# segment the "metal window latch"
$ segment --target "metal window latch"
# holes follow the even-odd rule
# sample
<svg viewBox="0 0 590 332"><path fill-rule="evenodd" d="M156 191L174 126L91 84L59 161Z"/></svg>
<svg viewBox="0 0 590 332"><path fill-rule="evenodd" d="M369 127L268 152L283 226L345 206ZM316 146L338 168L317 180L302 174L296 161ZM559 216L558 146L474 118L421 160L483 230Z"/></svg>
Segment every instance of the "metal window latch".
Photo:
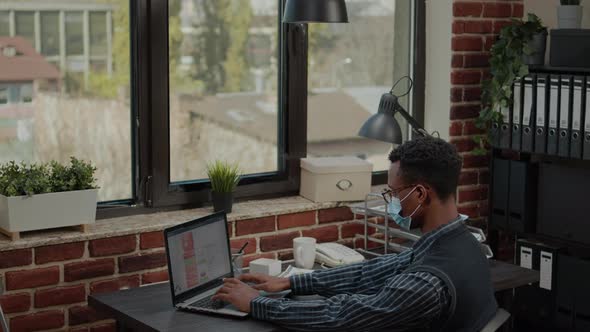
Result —
<svg viewBox="0 0 590 332"><path fill-rule="evenodd" d="M144 205L147 207L152 207L153 202L152 201L152 187L151 189L152 183L152 176L150 175L145 178L144 187Z"/></svg>

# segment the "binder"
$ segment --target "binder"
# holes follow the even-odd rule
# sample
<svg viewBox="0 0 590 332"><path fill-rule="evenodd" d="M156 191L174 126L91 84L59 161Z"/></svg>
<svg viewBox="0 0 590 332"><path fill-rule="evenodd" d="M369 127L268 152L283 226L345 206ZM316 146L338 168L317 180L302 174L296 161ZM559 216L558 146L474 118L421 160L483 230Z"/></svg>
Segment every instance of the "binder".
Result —
<svg viewBox="0 0 590 332"><path fill-rule="evenodd" d="M517 151L521 150L521 146L522 122L521 123L522 115L522 83L523 83L521 78L516 78L514 85L513 97L512 132L512 143L511 145L512 149Z"/></svg>
<svg viewBox="0 0 590 332"><path fill-rule="evenodd" d="M583 159L590 160L590 82L586 81L584 98L585 96L584 119L584 133L583 154Z"/></svg>
<svg viewBox="0 0 590 332"><path fill-rule="evenodd" d="M547 137L547 154L553 155L557 155L557 134L558 126L559 104L559 79L552 77L550 78L549 97L549 107L548 109L549 119Z"/></svg>
<svg viewBox="0 0 590 332"><path fill-rule="evenodd" d="M564 76L561 80L560 91L560 106L558 128L559 126L558 137L558 155L564 157L569 157L570 149L570 130L571 126L570 122L572 117L571 98L571 91L572 93L571 84L572 84L571 77Z"/></svg>
<svg viewBox="0 0 590 332"><path fill-rule="evenodd" d="M490 225L497 228L506 230L508 225L508 205L509 183L509 160L494 158L492 161L492 174L491 201L491 212Z"/></svg>
<svg viewBox="0 0 590 332"><path fill-rule="evenodd" d="M505 149L509 149L511 146L511 107L501 107L502 120L503 119L499 129L499 147ZM590 145L590 139L589 142Z"/></svg>
<svg viewBox="0 0 590 332"><path fill-rule="evenodd" d="M582 113L581 111L583 107L582 102L582 91L583 83L582 78L578 77L574 79L573 87L572 108L571 130L570 147L570 158L578 159L582 157L582 134L581 129Z"/></svg>
<svg viewBox="0 0 590 332"><path fill-rule="evenodd" d="M535 214L536 210L535 206L537 189L536 187L537 179L537 169L533 164L522 161L510 161L508 198L509 222L509 230L520 233L525 232L530 233L534 232L536 218Z"/></svg>
<svg viewBox="0 0 590 332"><path fill-rule="evenodd" d="M533 77L529 76L524 79L523 107L522 124L522 151L527 152L533 152L534 148L534 136L533 127L534 129L533 119L535 119L534 112L534 94Z"/></svg>
<svg viewBox="0 0 590 332"><path fill-rule="evenodd" d="M536 121L535 125L534 152L542 154L546 153L547 143L547 123L548 125L547 117L548 119L546 103L547 97L547 76L538 76L536 82L536 111L535 113Z"/></svg>

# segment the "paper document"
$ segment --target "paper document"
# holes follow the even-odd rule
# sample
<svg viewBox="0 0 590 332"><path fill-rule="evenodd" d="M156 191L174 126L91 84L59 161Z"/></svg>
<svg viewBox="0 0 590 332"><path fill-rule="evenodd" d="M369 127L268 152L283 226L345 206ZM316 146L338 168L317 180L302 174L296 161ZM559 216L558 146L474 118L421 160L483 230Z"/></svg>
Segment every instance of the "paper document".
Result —
<svg viewBox="0 0 590 332"><path fill-rule="evenodd" d="M282 277L287 278L291 276L296 275L302 274L309 273L313 272L313 270L307 269L297 268L291 265L287 268L287 269L280 274L279 273L278 277Z"/></svg>

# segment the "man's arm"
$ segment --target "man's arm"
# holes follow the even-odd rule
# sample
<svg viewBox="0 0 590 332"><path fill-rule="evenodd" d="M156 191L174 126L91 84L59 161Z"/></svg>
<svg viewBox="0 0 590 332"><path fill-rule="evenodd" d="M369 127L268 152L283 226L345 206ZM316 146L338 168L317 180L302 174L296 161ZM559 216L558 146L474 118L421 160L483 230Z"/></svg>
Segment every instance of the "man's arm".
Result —
<svg viewBox="0 0 590 332"><path fill-rule="evenodd" d="M289 278L291 290L296 294L318 294L324 296L330 296L338 294L373 294L383 287L387 279L405 269L411 260L412 249L396 255L385 255L360 263L329 269L315 271L311 273L293 276Z"/></svg>
<svg viewBox="0 0 590 332"><path fill-rule="evenodd" d="M277 300L261 297L254 298L249 305L252 317L273 322L294 330L309 331L364 330L377 330L385 328L389 330L403 330L426 326L445 312L450 302L450 297L443 283L438 277L426 272L416 272L396 276L377 293L372 295L350 294L337 295L324 300L312 301L293 301L286 299Z"/></svg>

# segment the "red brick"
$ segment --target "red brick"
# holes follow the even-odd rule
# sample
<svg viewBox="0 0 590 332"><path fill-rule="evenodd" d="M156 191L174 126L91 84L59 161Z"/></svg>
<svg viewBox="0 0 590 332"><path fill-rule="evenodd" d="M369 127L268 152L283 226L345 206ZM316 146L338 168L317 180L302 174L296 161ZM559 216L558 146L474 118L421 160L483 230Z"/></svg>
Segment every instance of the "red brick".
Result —
<svg viewBox="0 0 590 332"><path fill-rule="evenodd" d="M459 188L458 203L472 202L477 201L481 201L487 199L488 188L486 186L486 188L464 189Z"/></svg>
<svg viewBox="0 0 590 332"><path fill-rule="evenodd" d="M473 172L461 172L459 179L459 185L473 185L478 183L478 172L477 172L471 171Z"/></svg>
<svg viewBox="0 0 590 332"><path fill-rule="evenodd" d="M474 68L489 67L489 54L485 53L481 53L479 54L466 54L464 58L464 67L467 68Z"/></svg>
<svg viewBox="0 0 590 332"><path fill-rule="evenodd" d="M483 170L479 172L479 184L489 184L489 171L487 170Z"/></svg>
<svg viewBox="0 0 590 332"><path fill-rule="evenodd" d="M466 33L483 34L487 34L492 32L493 28L492 21L467 21L465 22L465 26L464 28Z"/></svg>
<svg viewBox="0 0 590 332"><path fill-rule="evenodd" d="M257 254L244 256L243 261L243 265L244 267L248 267L250 262L254 260L259 258L263 258L276 259L276 257L275 253L264 253L260 254Z"/></svg>
<svg viewBox="0 0 590 332"><path fill-rule="evenodd" d="M70 328L66 331L71 332L88 332L88 327L78 327L74 328Z"/></svg>
<svg viewBox="0 0 590 332"><path fill-rule="evenodd" d="M487 217L489 214L489 208L488 201L483 201L479 203L479 213L480 217Z"/></svg>
<svg viewBox="0 0 590 332"><path fill-rule="evenodd" d="M483 41L482 37L478 36L460 36L452 38L452 51L481 51L483 47Z"/></svg>
<svg viewBox="0 0 590 332"><path fill-rule="evenodd" d="M464 134L467 135L476 135L483 134L487 131L485 129L481 129L477 127L474 121L466 121L464 125Z"/></svg>
<svg viewBox="0 0 590 332"><path fill-rule="evenodd" d="M292 248L293 244L293 239L300 236L300 232L291 232L287 233L262 237L260 239L260 250L264 252L273 251L283 249Z"/></svg>
<svg viewBox="0 0 590 332"><path fill-rule="evenodd" d="M364 248L364 239L360 238L358 238L354 240L354 248ZM367 249L373 249L384 245L368 240L367 243Z"/></svg>
<svg viewBox="0 0 590 332"><path fill-rule="evenodd" d="M494 21L493 29L493 33L495 34L499 34L504 27L512 24L512 21L508 20L498 20Z"/></svg>
<svg viewBox="0 0 590 332"><path fill-rule="evenodd" d="M355 223L350 223L352 224L346 224L341 226L341 237L342 239L355 237L356 234L359 234L364 235L364 225ZM372 235L375 231L375 227L369 227L368 229L368 233Z"/></svg>
<svg viewBox="0 0 590 332"><path fill-rule="evenodd" d="M90 294L93 294L118 291L122 289L133 288L139 287L140 283L140 279L139 275L133 275L111 279L97 281L90 283Z"/></svg>
<svg viewBox="0 0 590 332"><path fill-rule="evenodd" d="M10 331L36 331L50 329L56 329L64 326L65 320L63 311L59 310L51 310L47 311L43 311L25 315L14 317L10 320Z"/></svg>
<svg viewBox="0 0 590 332"><path fill-rule="evenodd" d="M85 285L81 284L80 285L68 286L45 289L41 290L37 290L35 293L35 308L41 308L51 306L84 302L86 299L86 294Z"/></svg>
<svg viewBox="0 0 590 332"><path fill-rule="evenodd" d="M474 118L477 117L481 109L481 107L478 103L474 105L455 105L451 106L451 110L450 117L451 120L468 119Z"/></svg>
<svg viewBox="0 0 590 332"><path fill-rule="evenodd" d="M465 32L465 23L461 21L454 21L452 25L452 32L455 34L461 34Z"/></svg>
<svg viewBox="0 0 590 332"><path fill-rule="evenodd" d="M294 258L292 249L288 251L277 252L277 259L283 261L289 260L293 260Z"/></svg>
<svg viewBox="0 0 590 332"><path fill-rule="evenodd" d="M464 90L464 94L463 98L465 102L479 101L481 100L481 96L482 92L480 87L466 87Z"/></svg>
<svg viewBox="0 0 590 332"><path fill-rule="evenodd" d="M23 312L28 311L31 305L31 296L27 293L18 293L14 294L4 295L0 296L0 304L4 313L7 314L12 313Z"/></svg>
<svg viewBox="0 0 590 332"><path fill-rule="evenodd" d="M230 237L230 238L234 236L234 223L232 222L228 222L227 227L228 237Z"/></svg>
<svg viewBox="0 0 590 332"><path fill-rule="evenodd" d="M127 235L129 236L124 236L105 238L89 241L89 251L91 256L94 257L108 256L127 253L135 251L137 246L137 242L136 235Z"/></svg>
<svg viewBox="0 0 590 332"><path fill-rule="evenodd" d="M487 167L489 164L488 157L484 155L485 156L475 155L467 155L463 156L463 167L464 169L469 168L474 168Z"/></svg>
<svg viewBox="0 0 590 332"><path fill-rule="evenodd" d="M248 254L255 253L256 251L256 238L247 238L243 239L234 239L230 240L230 247L233 249L237 249L239 250L244 244L248 243L246 247L244 249L244 254Z"/></svg>
<svg viewBox="0 0 590 332"><path fill-rule="evenodd" d="M2 269L19 266L30 265L32 262L32 249L20 249L18 250L13 250L0 252L0 269Z"/></svg>
<svg viewBox="0 0 590 332"><path fill-rule="evenodd" d="M463 98L463 88L459 88L455 87L451 89L451 102L461 102Z"/></svg>
<svg viewBox="0 0 590 332"><path fill-rule="evenodd" d="M481 16L483 5L479 2L453 2L453 17L465 17L469 16L473 17L477 17Z"/></svg>
<svg viewBox="0 0 590 332"><path fill-rule="evenodd" d="M115 322L110 322L106 324L97 325L90 328L90 332L115 332L117 331Z"/></svg>
<svg viewBox="0 0 590 332"><path fill-rule="evenodd" d="M349 207L336 207L338 208L323 209L318 211L318 219L319 223L325 223L341 221L347 221L354 220L354 215Z"/></svg>
<svg viewBox="0 0 590 332"><path fill-rule="evenodd" d="M150 272L142 274L141 279L141 283L144 284L148 284L160 282L169 280L169 275L167 270L160 270L162 271Z"/></svg>
<svg viewBox="0 0 590 332"><path fill-rule="evenodd" d="M469 84L479 84L482 76L480 71L469 70L467 71L453 71L451 74L451 83L454 84L458 85Z"/></svg>
<svg viewBox="0 0 590 332"><path fill-rule="evenodd" d="M513 3L512 6L512 15L510 15L514 18L522 18L524 15L524 5L521 3Z"/></svg>
<svg viewBox="0 0 590 332"><path fill-rule="evenodd" d="M6 286L7 290L23 289L28 288L32 288L57 284L60 278L59 266L53 266L51 267L41 268L29 270L6 272L5 276L6 278Z"/></svg>
<svg viewBox="0 0 590 332"><path fill-rule="evenodd" d="M165 252L154 252L156 253L143 254L130 256L120 257L118 258L119 272L124 273L157 268L167 265L167 260Z"/></svg>
<svg viewBox="0 0 590 332"><path fill-rule="evenodd" d="M477 204L470 204L468 205L458 206L458 212L466 215L470 218L477 218L479 215L479 208Z"/></svg>
<svg viewBox="0 0 590 332"><path fill-rule="evenodd" d="M452 56L451 67L454 68L462 68L463 66L463 55L459 54L453 54Z"/></svg>
<svg viewBox="0 0 590 332"><path fill-rule="evenodd" d="M278 216L278 222L277 220L278 229L284 229L297 227L308 226L316 224L316 211L307 211L305 212L297 213L281 215Z"/></svg>
<svg viewBox="0 0 590 332"><path fill-rule="evenodd" d="M483 17L493 17L498 18L511 17L512 13L512 7L510 3L496 2L489 2L485 3L484 2Z"/></svg>
<svg viewBox="0 0 590 332"><path fill-rule="evenodd" d="M316 238L318 243L325 242L330 242L337 241L339 236L338 235L338 228L336 225L328 226L316 228L308 230L302 230L302 236Z"/></svg>
<svg viewBox="0 0 590 332"><path fill-rule="evenodd" d="M451 121L451 123L449 129L449 135L452 136L458 136L462 135L463 125L463 123L459 121Z"/></svg>
<svg viewBox="0 0 590 332"><path fill-rule="evenodd" d="M87 306L75 306L70 308L69 309L69 325L78 325L83 324L90 323L111 318L107 315L97 311L91 307Z"/></svg>
<svg viewBox="0 0 590 332"><path fill-rule="evenodd" d="M154 231L156 232L152 232L144 233L140 234L140 249L144 250L146 249L159 248L164 247L164 239L163 232L161 231Z"/></svg>
<svg viewBox="0 0 590 332"><path fill-rule="evenodd" d="M106 259L93 260L71 263L64 265L64 280L67 282L98 277L102 276L106 276L114 274L115 268L115 264L114 259L110 258L104 258Z"/></svg>
<svg viewBox="0 0 590 332"><path fill-rule="evenodd" d="M85 242L75 242L73 243L69 243L47 246L39 247L35 248L35 260L36 264L43 264L51 262L63 261L82 258L85 248Z"/></svg>
<svg viewBox="0 0 590 332"><path fill-rule="evenodd" d="M494 44L496 40L496 37L492 36L487 36L489 37L485 37L484 51L489 52Z"/></svg>
<svg viewBox="0 0 590 332"><path fill-rule="evenodd" d="M275 216L270 216L268 217L260 218L243 220L237 221L235 227L236 236L240 236L250 234L254 234L275 231Z"/></svg>
<svg viewBox="0 0 590 332"><path fill-rule="evenodd" d="M467 152L471 151L475 148L476 144L474 140L475 139L469 137L469 138L453 139L452 138L451 143L456 147L458 152Z"/></svg>

